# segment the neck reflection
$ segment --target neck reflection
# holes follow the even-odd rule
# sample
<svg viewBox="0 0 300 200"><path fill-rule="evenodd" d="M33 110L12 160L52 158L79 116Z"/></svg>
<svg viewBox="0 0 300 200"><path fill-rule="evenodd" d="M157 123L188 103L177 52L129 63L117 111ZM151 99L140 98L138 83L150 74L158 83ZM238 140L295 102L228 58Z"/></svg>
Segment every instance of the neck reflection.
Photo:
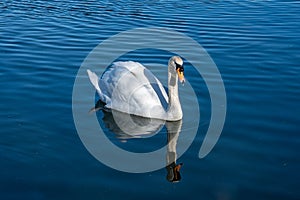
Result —
<svg viewBox="0 0 300 200"><path fill-rule="evenodd" d="M177 159L177 155L176 148L179 135L181 130L182 124L182 120L178 120L180 121L170 122L166 122L166 123L168 138L167 152L166 161L167 177L166 177L169 182L178 182L182 179L181 178L180 170L183 164L183 163L176 164Z"/></svg>

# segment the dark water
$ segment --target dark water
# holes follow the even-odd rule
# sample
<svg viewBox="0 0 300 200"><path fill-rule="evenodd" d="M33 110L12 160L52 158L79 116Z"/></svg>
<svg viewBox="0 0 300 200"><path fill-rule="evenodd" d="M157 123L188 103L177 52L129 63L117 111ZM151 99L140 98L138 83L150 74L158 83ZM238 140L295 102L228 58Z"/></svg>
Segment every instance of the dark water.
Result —
<svg viewBox="0 0 300 200"><path fill-rule="evenodd" d="M300 156L300 125L300 68L300 37L300 5L298 1L233 1L102 1L11 1L5 0L0 2L0 94L1 98L0 183L0 191L1 199L121 199L185 198L210 199L300 199ZM224 81L227 95L227 117L221 137L211 153L203 159L198 159L198 152L208 127L210 118L210 101L208 92L203 80L193 78L193 72L187 67L185 72L188 79L199 83L195 89L201 106L201 119L197 135L192 145L177 161L185 163L181 170L182 180L174 185L166 180L166 168L149 173L135 174L120 172L105 166L89 154L78 137L72 114L72 93L73 85L78 69L85 58L94 47L111 36L131 28L157 26L169 28L181 32L194 39L204 47L216 63ZM159 63L166 63L166 56L150 50L146 56L136 53L137 61L144 62L157 59ZM158 133L153 140L160 142L155 148L165 142L166 136ZM152 150L151 141L144 150ZM133 147L135 139L127 143ZM117 138L110 136L114 142L118 143ZM120 146L126 147L126 143L119 142ZM99 120L102 114L98 113Z"/></svg>

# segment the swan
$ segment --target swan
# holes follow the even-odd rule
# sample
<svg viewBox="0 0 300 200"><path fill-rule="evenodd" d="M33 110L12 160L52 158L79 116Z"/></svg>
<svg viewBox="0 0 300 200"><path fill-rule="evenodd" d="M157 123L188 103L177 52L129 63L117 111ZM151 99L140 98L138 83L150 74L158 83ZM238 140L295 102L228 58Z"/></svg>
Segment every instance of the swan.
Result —
<svg viewBox="0 0 300 200"><path fill-rule="evenodd" d="M183 115L178 93L178 79L182 84L185 83L183 61L179 56L174 56L169 59L168 66L168 94L159 80L153 75L151 71L146 68L140 63L131 61L123 61L115 62L105 70L100 79L97 74L88 69L87 71L89 79L99 95L101 101L105 104L105 108L114 110L143 117L160 119L168 121L177 121L182 119Z"/></svg>

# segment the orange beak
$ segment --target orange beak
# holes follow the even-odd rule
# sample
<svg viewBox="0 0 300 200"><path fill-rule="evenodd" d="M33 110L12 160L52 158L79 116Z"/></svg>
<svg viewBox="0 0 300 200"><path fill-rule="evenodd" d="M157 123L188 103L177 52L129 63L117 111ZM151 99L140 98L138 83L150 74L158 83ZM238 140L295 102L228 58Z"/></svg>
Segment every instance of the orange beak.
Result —
<svg viewBox="0 0 300 200"><path fill-rule="evenodd" d="M177 71L179 81L180 81L183 85L185 81L184 77L184 74L182 70L181 72L179 68L175 71Z"/></svg>

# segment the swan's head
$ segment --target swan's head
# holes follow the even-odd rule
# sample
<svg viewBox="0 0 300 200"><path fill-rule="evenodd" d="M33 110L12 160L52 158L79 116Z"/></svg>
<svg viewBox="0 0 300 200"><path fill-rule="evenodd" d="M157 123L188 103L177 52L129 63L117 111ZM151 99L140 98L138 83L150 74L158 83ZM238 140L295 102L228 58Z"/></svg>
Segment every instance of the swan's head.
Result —
<svg viewBox="0 0 300 200"><path fill-rule="evenodd" d="M180 81L183 85L185 81L184 77L184 73L183 60L178 56L173 56L169 61L169 66L172 66L175 70L178 76L179 81Z"/></svg>

